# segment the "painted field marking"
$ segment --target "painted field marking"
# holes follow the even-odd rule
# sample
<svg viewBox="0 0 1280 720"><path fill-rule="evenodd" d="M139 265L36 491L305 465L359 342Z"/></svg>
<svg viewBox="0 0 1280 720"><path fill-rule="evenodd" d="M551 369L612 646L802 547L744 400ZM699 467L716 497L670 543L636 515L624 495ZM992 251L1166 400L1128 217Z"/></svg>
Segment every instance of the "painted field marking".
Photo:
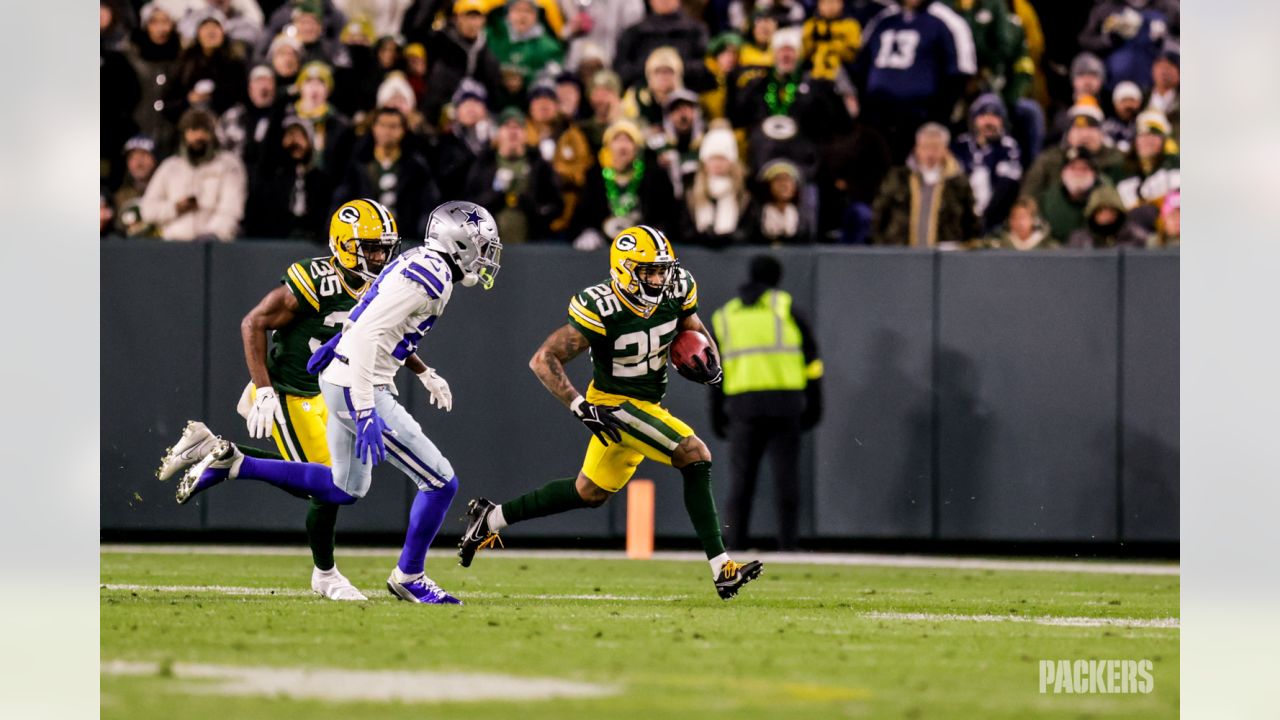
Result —
<svg viewBox="0 0 1280 720"><path fill-rule="evenodd" d="M1069 627L1126 627L1180 629L1179 618L1078 617L900 612L871 611L855 613L857 617L875 620L945 622L1007 622ZM216 585L155 585L107 583L100 585L100 590L192 594L208 593L237 596L315 597L315 593L299 589L226 586ZM486 599L605 601L622 602L668 602L690 599L687 595L638 596L603 594L528 594L485 592L463 593L464 602L467 598ZM393 600L389 597L378 599Z"/></svg>
<svg viewBox="0 0 1280 720"><path fill-rule="evenodd" d="M216 681L209 683L183 684L182 691L191 693L248 696L287 697L300 700L317 699L332 701L430 702L490 700L543 700L555 698L593 698L618 694L619 687L549 678L531 678L496 674L415 671L233 666L187 663L174 663L163 668L164 675L184 680ZM115 676L153 676L162 674L162 667L159 663L115 660L102 663L101 674Z"/></svg>
<svg viewBox="0 0 1280 720"><path fill-rule="evenodd" d="M751 556L767 564L783 564L986 570L1175 576L1181 575L1179 564L1167 562L1123 562L1068 559L1025 560L994 558L856 553L777 553L765 552ZM239 555L310 556L310 551L305 546L104 544L100 546L100 553ZM512 549L487 554L486 560L525 559L577 560L581 559L626 560L625 551L531 550ZM400 548L343 548L339 554L354 557L396 557ZM656 551L653 560L705 562L705 555L694 551Z"/></svg>

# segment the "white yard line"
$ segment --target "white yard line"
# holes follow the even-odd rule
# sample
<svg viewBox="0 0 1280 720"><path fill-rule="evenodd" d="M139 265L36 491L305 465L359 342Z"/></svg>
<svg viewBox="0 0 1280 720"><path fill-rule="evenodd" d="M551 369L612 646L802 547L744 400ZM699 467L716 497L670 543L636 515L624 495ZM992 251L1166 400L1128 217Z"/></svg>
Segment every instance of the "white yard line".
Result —
<svg viewBox="0 0 1280 720"><path fill-rule="evenodd" d="M1120 574L1178 576L1181 570L1177 563L1163 562L1142 563L1062 559L1035 560L856 553L759 553L751 555L765 563L942 569L1069 572L1099 574ZM236 545L165 545L103 544L101 553L181 554L308 556L310 551L304 547ZM485 554L485 559L589 559L620 560L627 559L624 551L530 550L500 550ZM356 557L395 557L399 548L341 548L338 555ZM705 557L699 552L661 551L654 553L653 559L672 561L705 561Z"/></svg>
<svg viewBox="0 0 1280 720"><path fill-rule="evenodd" d="M204 682L183 684L180 689L189 693L319 699L332 701L433 702L489 700L536 700L609 696L619 692L619 687L549 678L528 678L496 674L412 671L232 666L178 663L162 668L158 663L115 660L102 663L101 673L113 676L162 676Z"/></svg>
<svg viewBox="0 0 1280 720"><path fill-rule="evenodd" d="M100 590L115 591L194 594L215 594L240 596L319 597L313 592L297 588L254 587L214 585L160 585L113 583L100 584ZM464 593L463 598L542 600L571 600L637 602L668 602L689 599L689 595L637 596L605 594L530 594L478 591ZM385 599L392 600L388 594Z"/></svg>
<svg viewBox="0 0 1280 720"><path fill-rule="evenodd" d="M902 621L955 622L996 622L1029 623L1042 625L1074 627L1131 627L1180 629L1180 622L1178 618L1071 617L980 614L969 615L944 613L940 614L931 613L869 612L861 615L870 619Z"/></svg>
<svg viewBox="0 0 1280 720"><path fill-rule="evenodd" d="M1130 627L1179 629L1180 621L1176 618L1077 617L1000 615L994 614L967 614L871 611L855 613L859 617L875 620L945 622L1007 622L1072 627ZM308 591L291 588L272 588L211 585L156 585L107 583L100 586L102 590L117 592L152 593L213 594L235 596L268 596L291 597L316 596ZM528 594L489 592L471 592L462 594L463 599L571 600L576 601L637 602L645 603L666 602L689 599L686 595L652 596L637 596L602 594Z"/></svg>

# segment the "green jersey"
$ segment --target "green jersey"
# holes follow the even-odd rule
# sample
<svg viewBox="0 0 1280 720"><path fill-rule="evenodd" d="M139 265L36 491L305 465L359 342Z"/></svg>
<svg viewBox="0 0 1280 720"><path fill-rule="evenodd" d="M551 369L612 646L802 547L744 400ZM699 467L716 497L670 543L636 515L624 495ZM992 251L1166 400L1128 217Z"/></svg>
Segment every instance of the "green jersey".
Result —
<svg viewBox="0 0 1280 720"><path fill-rule="evenodd" d="M332 257L318 257L299 261L289 266L281 280L297 299L299 306L292 321L272 334L272 346L268 354L267 367L273 385L279 392L299 396L313 396L319 393L318 378L308 372L306 366L313 352L341 331L349 312L356 304L367 285L356 288L350 286L334 264Z"/></svg>
<svg viewBox="0 0 1280 720"><path fill-rule="evenodd" d="M597 390L657 403L664 397L667 380L668 347L676 334L681 320L697 311L697 286L691 274L679 268L667 294L649 317L644 317L607 282L588 287L571 298L568 309L569 323L589 339L593 367L593 385Z"/></svg>

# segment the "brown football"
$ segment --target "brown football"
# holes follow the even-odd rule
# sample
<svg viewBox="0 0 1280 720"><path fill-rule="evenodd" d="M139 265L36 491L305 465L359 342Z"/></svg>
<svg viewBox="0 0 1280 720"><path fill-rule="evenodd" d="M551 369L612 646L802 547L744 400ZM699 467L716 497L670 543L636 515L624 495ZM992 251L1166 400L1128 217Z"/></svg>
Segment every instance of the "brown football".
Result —
<svg viewBox="0 0 1280 720"><path fill-rule="evenodd" d="M703 334L695 331L683 331L676 335L669 348L670 360L673 365L691 370L697 370L691 360L696 356L702 356L704 363L707 359L707 350L711 345Z"/></svg>

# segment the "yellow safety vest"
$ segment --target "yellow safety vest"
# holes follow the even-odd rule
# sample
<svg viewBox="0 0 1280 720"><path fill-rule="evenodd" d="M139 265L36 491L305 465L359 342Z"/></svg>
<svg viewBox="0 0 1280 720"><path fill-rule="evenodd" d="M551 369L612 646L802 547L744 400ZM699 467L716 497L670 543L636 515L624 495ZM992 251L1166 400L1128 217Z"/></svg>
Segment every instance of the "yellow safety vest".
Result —
<svg viewBox="0 0 1280 720"><path fill-rule="evenodd" d="M791 314L792 298L788 292L768 289L754 304L745 305L740 298L735 298L713 314L712 320L718 341L724 373L723 392L728 396L749 392L780 390L803 390L807 384L807 375L803 352L801 331Z"/></svg>

